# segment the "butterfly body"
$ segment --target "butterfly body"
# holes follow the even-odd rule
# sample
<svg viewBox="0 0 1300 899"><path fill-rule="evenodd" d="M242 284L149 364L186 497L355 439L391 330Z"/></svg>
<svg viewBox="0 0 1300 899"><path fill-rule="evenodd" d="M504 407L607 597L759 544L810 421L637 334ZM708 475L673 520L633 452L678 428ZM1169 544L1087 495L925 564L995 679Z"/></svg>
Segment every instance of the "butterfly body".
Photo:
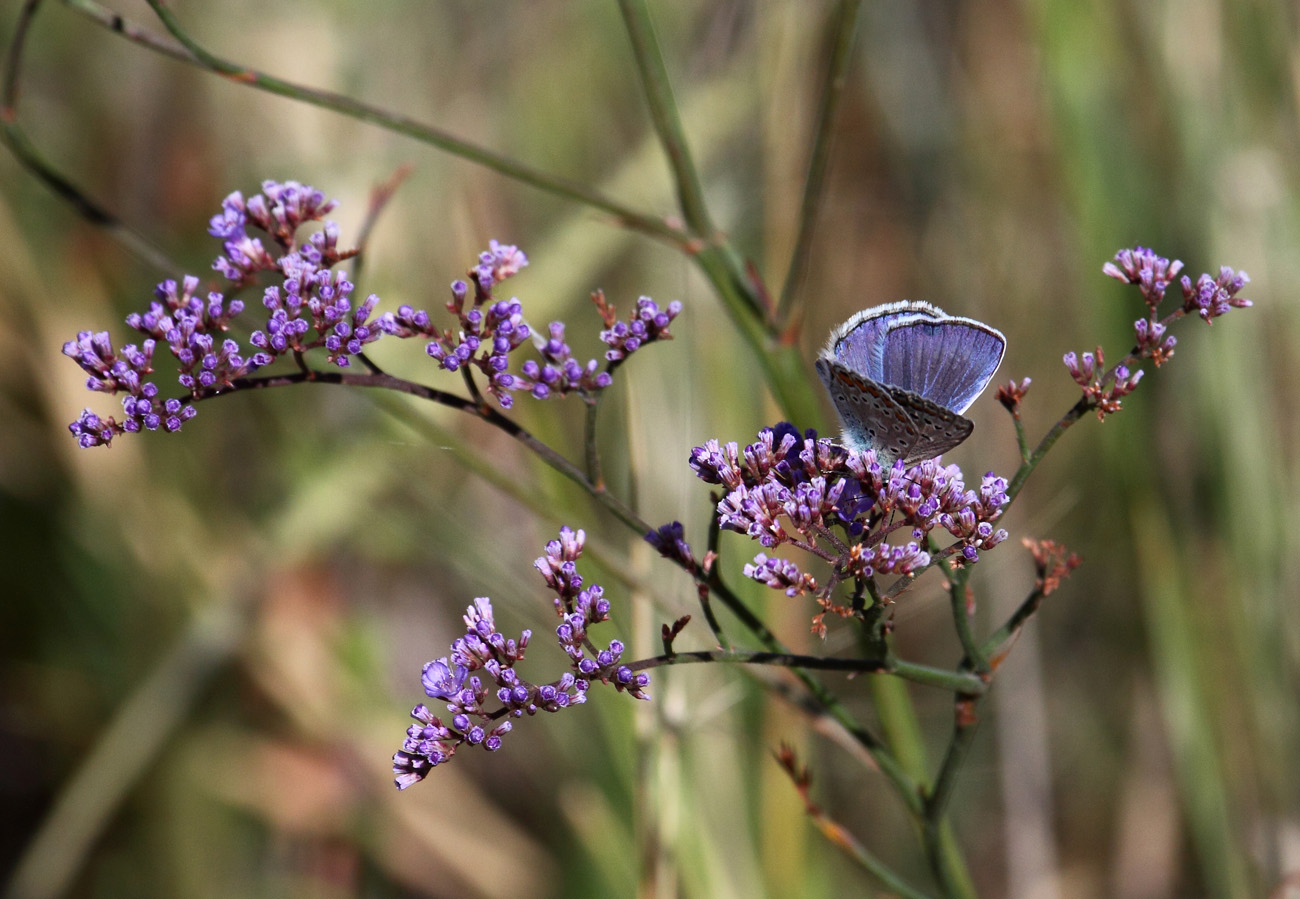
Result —
<svg viewBox="0 0 1300 899"><path fill-rule="evenodd" d="M931 304L918 301L902 301L861 311L833 331L815 365L844 425L844 444L857 451L874 450L884 463L901 458L906 465L939 455L963 442L973 430L974 424L962 414L988 385L1001 361L1006 341L1000 331L972 319L950 316Z"/></svg>

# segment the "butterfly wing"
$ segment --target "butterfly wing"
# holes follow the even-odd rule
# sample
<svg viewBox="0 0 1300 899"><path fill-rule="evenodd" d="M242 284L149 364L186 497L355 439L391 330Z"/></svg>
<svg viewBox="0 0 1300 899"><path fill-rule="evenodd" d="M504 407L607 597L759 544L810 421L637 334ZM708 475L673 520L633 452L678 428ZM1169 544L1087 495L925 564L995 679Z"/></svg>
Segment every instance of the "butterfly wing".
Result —
<svg viewBox="0 0 1300 899"><path fill-rule="evenodd" d="M891 398L908 416L918 434L907 452L899 454L908 466L938 456L957 446L969 437L975 427L972 421L917 394L890 385L887 389Z"/></svg>
<svg viewBox="0 0 1300 899"><path fill-rule="evenodd" d="M881 365L883 345L890 330L900 324L926 320L935 320L944 317L942 310L920 301L902 301L870 308L857 313L833 331L822 355L867 378L886 384Z"/></svg>
<svg viewBox="0 0 1300 899"><path fill-rule="evenodd" d="M913 317L896 321L879 340L880 353L879 380L883 383L917 395L959 415L967 409L987 386L1000 364L1005 347L1005 338L999 331L974 320L956 317L927 318Z"/></svg>
<svg viewBox="0 0 1300 899"><path fill-rule="evenodd" d="M823 355L816 360L816 368L832 399L844 428L844 442L850 449L861 451L875 450L883 465L901 457L906 458L912 451L920 435L908 412L894 398L887 387L857 374L838 362Z"/></svg>

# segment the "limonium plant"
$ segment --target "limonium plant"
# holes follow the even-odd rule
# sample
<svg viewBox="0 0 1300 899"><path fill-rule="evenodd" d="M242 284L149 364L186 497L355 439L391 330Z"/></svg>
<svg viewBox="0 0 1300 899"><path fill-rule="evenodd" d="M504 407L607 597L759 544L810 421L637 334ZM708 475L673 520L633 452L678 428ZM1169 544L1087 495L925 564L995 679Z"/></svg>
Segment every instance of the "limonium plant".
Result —
<svg viewBox="0 0 1300 899"><path fill-rule="evenodd" d="M323 191L292 181L265 181L255 193L231 192L208 223L218 249L208 277L173 272L125 322L126 332L86 329L68 340L62 351L85 372L87 390L103 396L68 426L73 440L93 452L153 431L202 440L199 406L222 396L309 383L388 390L460 411L519 442L692 580L699 613L660 623L661 652L636 658L616 635L630 599L586 578L582 558L593 522L568 521L536 557L539 606L555 611L539 653L535 631L502 632L489 596L465 597L464 631L446 649L432 647L410 690L425 694L406 722L394 708L393 782L400 791L414 787L463 752L482 749L509 766L512 747L537 737L514 729L545 711L575 724L588 701L654 700L651 670L679 664L767 665L789 669L799 706L861 747L915 826L931 882L918 884L872 851L817 800L811 770L785 745L775 752L815 826L893 896L972 897L975 892L947 810L995 675L1025 624L1081 561L1058 541L1018 534L1035 574L1033 586L1004 621L977 634L971 572L1016 544L1002 523L1030 476L1066 430L1084 418L1116 415L1142 382L1146 363L1158 368L1174 358L1177 321L1193 315L1208 324L1251 302L1240 295L1249 279L1228 267L1192 278L1174 261L1142 246L1120 250L1101 272L1136 289L1134 341L1126 350L1067 352L1063 366L1080 390L1077 399L1036 442L1027 437L1021 415L1032 381L1022 374L996 389L1018 442L1016 470L969 474L937 457L898 456L816 431L810 360L797 341L798 302L825 180L836 110L846 85L859 4L840 3L829 23L823 88L788 274L774 291L711 217L644 0L620 0L619 8L656 137L669 161L679 208L673 216L638 210L576 180L555 176L396 113L277 78L214 55L189 34L163 0L146 0L167 37L84 3L69 7L113 34L241 85L306 102L386 128L582 207L679 251L697 267L751 350L786 421L758 422L744 434L704 434L686 457L655 462L686 466L703 482L699 500L712 506L711 528L689 536L681 522L647 523L605 481L595 438L601 398L637 352L669 340L691 310L644 296L614 301L594 290L593 314L572 326L597 331L604 349L597 359L573 354L567 322L531 323L527 299L513 295L530 260L521 247L492 239L463 271L450 273L441 308L389 307L379 295L358 296L352 278L360 251L328 217L336 205ZM925 771L826 683L847 674L850 691L878 676L951 695L954 716L937 770ZM0 136L18 162L102 226L127 231L46 161L19 126L17 81L36 3L24 4L0 95ZM899 654L896 610L923 576L944 585L962 658L950 669L921 664ZM815 642L823 651L795 653L733 585L754 581L807 612L807 627L817 638L847 632L856 640ZM566 400L585 405L584 459L571 460L523 426L520 406ZM394 376L367 355L381 339L421 348L429 366L419 379ZM879 720L915 720L907 691L871 693ZM961 411L917 405L938 422L953 422ZM723 543L744 548L736 562L721 562Z"/></svg>
<svg viewBox="0 0 1300 899"><path fill-rule="evenodd" d="M959 467L932 457L908 465L783 422L762 428L750 444L708 438L684 460L703 482L715 488L715 527L703 556L695 554L679 521L651 527L616 509L665 558L694 576L713 649L680 652L675 646L691 617L663 624L663 654L632 660L623 641L598 637L620 605L598 583L587 583L578 568L587 537L583 528L563 527L535 563L559 622L551 632L566 662L543 676L524 671L532 630L511 637L499 631L489 597L475 597L464 615L465 633L422 669L420 684L433 706L420 702L393 761L394 783L404 791L466 749L501 750L518 720L582 706L597 685L642 701L651 699L649 668L691 662L781 665L794 669L829 713L840 714L837 702L809 673L818 670L883 673L954 692L959 702L952 747L963 744L998 662L1023 624L1081 560L1054 541L1024 538L1037 574L1035 588L1003 626L980 640L971 630L968 571L1009 537L999 523L1033 467L1066 428L1090 411L1102 419L1117 412L1143 378L1142 360L1161 366L1174 356L1173 322L1192 314L1208 323L1251 302L1239 295L1249 278L1228 268L1175 282L1183 264L1141 247L1121 250L1102 272L1136 288L1146 311L1134 322L1135 346L1109 368L1102 349L1064 355L1063 364L1082 392L1076 403L1032 449L1019 416L1031 379L1011 380L996 391L1016 427L1022 466L1011 480L989 471L970 482ZM683 306L640 297L624 320L600 292L593 294L605 359L580 360L565 342L565 322L535 332L518 297L502 298L500 286L529 264L523 250L494 240L450 290L441 314L404 306L383 312L375 294L356 303L337 224L325 219L336 203L309 185L268 181L251 197L232 192L208 228L222 247L212 266L223 283L204 290L197 275L161 282L148 308L125 318L135 342L116 344L108 331L81 331L63 349L85 372L87 390L121 397L121 417L86 409L68 428L82 448L106 447L127 434L182 431L200 402L245 391L312 381L391 389L475 413L521 440L590 489L596 485L504 415L519 395L542 401L574 395L592 407L621 365L640 349L666 339ZM745 536L760 547L738 573L809 607L811 632L824 638L835 625L862 629L858 655L792 655L740 599L716 567L718 540L724 530ZM928 571L946 581L965 657L954 670L937 669L898 658L892 646L893 606ZM388 376L366 357L365 348L381 338L417 340L437 371L460 382L463 393ZM945 769L928 792L911 782L880 745L868 741L869 749L924 821L936 821L954 772ZM710 602L716 598L737 615L764 649L742 649L725 635ZM789 749L777 753L822 829L831 825L810 796L810 778ZM953 894L960 886L937 836L931 836L937 879ZM897 877L861 848L858 858L886 883L900 887ZM255 316L234 293L259 287L262 309ZM1175 284L1182 298L1166 302Z"/></svg>

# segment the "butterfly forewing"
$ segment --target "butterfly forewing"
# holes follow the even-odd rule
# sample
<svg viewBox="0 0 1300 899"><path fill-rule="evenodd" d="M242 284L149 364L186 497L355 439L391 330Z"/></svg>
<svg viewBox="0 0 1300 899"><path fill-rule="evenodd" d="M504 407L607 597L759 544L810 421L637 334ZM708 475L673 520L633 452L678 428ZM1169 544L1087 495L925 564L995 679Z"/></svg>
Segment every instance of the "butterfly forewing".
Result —
<svg viewBox="0 0 1300 899"><path fill-rule="evenodd" d="M902 301L861 311L833 331L823 354L856 373L878 382L884 382L881 366L882 351L886 336L898 323L941 318L945 313L927 303L916 301Z"/></svg>
<svg viewBox="0 0 1300 899"><path fill-rule="evenodd" d="M883 383L909 391L958 414L964 412L983 391L999 366L1006 341L999 332L973 320L951 317L939 319L913 318L899 321L884 334L880 347L880 379Z"/></svg>

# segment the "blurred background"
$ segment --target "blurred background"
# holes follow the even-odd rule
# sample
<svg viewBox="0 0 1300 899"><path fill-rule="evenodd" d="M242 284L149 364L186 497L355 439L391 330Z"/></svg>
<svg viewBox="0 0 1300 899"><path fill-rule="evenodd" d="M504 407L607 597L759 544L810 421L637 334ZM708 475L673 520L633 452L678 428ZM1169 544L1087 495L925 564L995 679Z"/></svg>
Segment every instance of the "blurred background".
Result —
<svg viewBox="0 0 1300 899"><path fill-rule="evenodd" d="M519 723L499 754L468 752L400 796L389 775L425 661L445 654L473 597L491 595L504 630L550 633L555 617L531 562L565 522L591 535L586 570L614 599L614 625L638 656L656 654L659 623L696 610L691 581L498 431L430 405L319 385L205 402L182 434L121 438L109 449L79 451L65 427L86 407L117 413L118 399L90 394L60 346L82 329L110 329L119 344L161 278L209 274L218 247L205 228L227 192L295 178L337 197L344 244L355 238L374 187L413 167L375 227L357 292L436 311L491 237L523 247L532 264L508 284L534 323L565 319L576 354L597 355L596 287L625 312L641 294L686 305L672 341L636 355L603 405L600 438L611 486L653 523L680 519L700 547L712 504L685 464L690 448L712 437L744 443L779 416L755 360L690 260L591 211L370 125L228 82L133 45L60 3L42 7L27 46L18 120L52 166L164 251L177 269L146 264L0 152L0 536L6 557L0 632L0 879L8 896L830 896L867 894L874 884L816 833L770 752L784 740L813 768L813 796L882 858L919 884L928 883L915 836L886 783L854 752L773 696L754 672L708 665L654 671L650 705L596 689L585 707ZM801 305L806 373L829 328L859 309L907 296L992 323L1009 337L1000 379L1033 377L1023 416L1035 441L1078 397L1060 356L1102 345L1117 359L1130 345L1140 297L1100 273L1116 249L1141 244L1186 262L1188 273L1244 268L1256 306L1214 323L1180 322L1177 355L1102 425L1089 417L1062 438L1005 522L1013 537L977 566L980 627L995 628L1033 585L1023 535L1062 540L1086 562L1042 608L1003 667L952 808L981 895L1024 897L1300 896L1300 397L1299 32L1295 5L1277 0L978 0L964 4L886 0L864 4ZM210 50L251 67L377 104L666 216L678 210L613 4L232 2L175 4L180 19ZM777 292L788 264L826 48L827 2L671 2L650 7L714 219ZM960 656L937 578L925 578L896 608L900 652L948 667ZM1016 469L1014 432L991 392L971 409L976 434L950 456L969 476ZM739 588L790 645L818 653L852 649L836 629L824 647L807 635L811 606L744 583ZM512 415L572 458L580 460L582 404L521 400ZM391 371L453 390L413 341L380 341L372 355ZM951 725L951 696L914 689L935 766ZM757 546L725 534L721 565L731 583ZM559 650L538 638L521 673L553 678ZM827 678L869 721L865 681ZM121 0L116 11L161 35L145 4ZM0 7L0 37L10 42L20 4ZM677 648L710 648L698 619Z"/></svg>

